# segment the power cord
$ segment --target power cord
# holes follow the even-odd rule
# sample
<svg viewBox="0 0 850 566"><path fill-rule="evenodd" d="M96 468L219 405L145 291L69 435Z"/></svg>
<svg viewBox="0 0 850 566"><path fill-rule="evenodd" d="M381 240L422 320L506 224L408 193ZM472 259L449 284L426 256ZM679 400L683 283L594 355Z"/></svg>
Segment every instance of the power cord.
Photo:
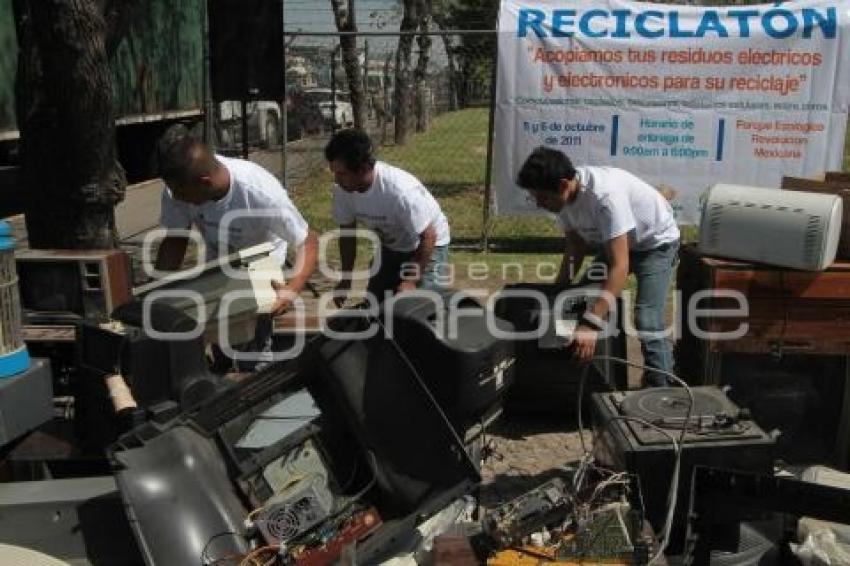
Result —
<svg viewBox="0 0 850 566"><path fill-rule="evenodd" d="M239 534L233 531L225 531L216 534L209 538L203 548L200 555L200 560L201 566L207 566L219 563L225 559L242 558L235 555L231 556L214 559L208 556L208 551L213 542L217 539L224 536L231 535L235 538L240 539L241 543L241 538Z"/></svg>
<svg viewBox="0 0 850 566"><path fill-rule="evenodd" d="M689 399L689 403L683 423L678 442L682 443L687 432L687 428L695 402L692 391L686 382L671 372L650 367L618 357L610 356L594 356L591 361L585 364L582 370L579 382L577 409L577 417L580 437L580 442L583 454L588 454L583 435L584 431L582 415L582 409L583 391L590 367L592 361L610 361L622 364L627 366L650 371L654 371L674 380L678 384L686 391Z"/></svg>

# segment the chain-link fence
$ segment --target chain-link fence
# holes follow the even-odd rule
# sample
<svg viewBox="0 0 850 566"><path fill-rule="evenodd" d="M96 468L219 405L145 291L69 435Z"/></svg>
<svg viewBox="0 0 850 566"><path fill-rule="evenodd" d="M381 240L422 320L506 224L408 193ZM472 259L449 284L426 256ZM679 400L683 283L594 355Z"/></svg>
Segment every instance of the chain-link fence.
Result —
<svg viewBox="0 0 850 566"><path fill-rule="evenodd" d="M378 149L378 158L408 171L419 178L440 203L449 220L455 246L481 249L488 240L497 243L509 239L525 249L542 237L558 235L553 221L534 217L492 217L489 212L488 172L496 60L496 33L492 31L340 34L334 33L287 33L284 61L286 72L287 112L280 112L281 105L273 102L227 102L216 105L215 129L219 147L227 152L240 155L243 136L253 158L281 177L300 210L317 230L334 228L331 213L331 178L322 150L337 129L358 125L370 133ZM285 134L288 141L282 148L279 144ZM243 107L248 119L240 119Z"/></svg>
<svg viewBox="0 0 850 566"><path fill-rule="evenodd" d="M458 31L421 33L377 32L353 34L330 32L287 32L283 60L287 96L285 105L274 102L225 102L215 105L215 130L219 148L238 155L245 137L252 158L282 178L297 205L313 227L321 231L335 227L331 217L331 177L322 150L336 129L358 125L370 133L378 149L378 157L417 176L439 201L450 222L454 247L522 252L555 251L561 246L557 224L546 216L497 216L490 213L489 173L497 54L495 31ZM247 120L240 120L244 108Z"/></svg>

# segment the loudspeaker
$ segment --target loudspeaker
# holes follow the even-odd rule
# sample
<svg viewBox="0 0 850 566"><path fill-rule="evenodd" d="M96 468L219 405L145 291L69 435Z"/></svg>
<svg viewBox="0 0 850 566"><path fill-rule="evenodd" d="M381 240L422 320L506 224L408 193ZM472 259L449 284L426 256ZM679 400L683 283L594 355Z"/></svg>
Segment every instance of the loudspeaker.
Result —
<svg viewBox="0 0 850 566"><path fill-rule="evenodd" d="M282 0L208 0L209 34L211 64L210 68L213 99L217 101L232 100L282 100L285 96L285 72L283 66L283 11Z"/></svg>

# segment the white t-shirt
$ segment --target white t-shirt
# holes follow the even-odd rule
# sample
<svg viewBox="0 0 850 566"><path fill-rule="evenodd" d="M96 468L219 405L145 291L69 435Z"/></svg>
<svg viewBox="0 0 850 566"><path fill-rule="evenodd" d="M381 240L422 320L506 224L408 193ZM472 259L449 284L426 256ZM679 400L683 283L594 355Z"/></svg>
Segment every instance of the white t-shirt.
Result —
<svg viewBox="0 0 850 566"><path fill-rule="evenodd" d="M162 194L160 224L167 229L185 229L194 224L201 233L207 247L207 260L270 241L274 247L272 254L282 266L286 258L287 244L296 247L305 241L308 233L308 225L277 179L262 167L249 161L215 156L230 172L230 189L222 199L194 205L174 199L169 188L165 187ZM219 250L220 227L225 213L229 213L227 249Z"/></svg>
<svg viewBox="0 0 850 566"><path fill-rule="evenodd" d="M599 245L624 234L628 234L629 250L634 251L645 251L679 239L680 233L670 204L655 188L625 170L609 167L580 166L576 168L579 185L578 193L574 200L566 204L557 216L566 231L575 230L588 244Z"/></svg>
<svg viewBox="0 0 850 566"><path fill-rule="evenodd" d="M438 203L417 178L400 169L380 161L375 164L373 185L363 193L347 192L334 184L333 215L336 222L341 225L360 223L375 231L384 246L394 251L405 252L415 251L419 244L419 235L433 222L437 234L435 246L444 246L450 243L450 232L447 220Z"/></svg>

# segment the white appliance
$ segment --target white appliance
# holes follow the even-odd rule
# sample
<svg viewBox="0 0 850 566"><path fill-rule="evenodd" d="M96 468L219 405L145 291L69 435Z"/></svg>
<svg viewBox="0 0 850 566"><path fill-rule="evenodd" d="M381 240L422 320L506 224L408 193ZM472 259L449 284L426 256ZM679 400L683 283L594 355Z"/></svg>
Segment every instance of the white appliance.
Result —
<svg viewBox="0 0 850 566"><path fill-rule="evenodd" d="M702 254L812 271L823 271L834 262L842 224L842 199L836 195L793 191L724 184L717 184L711 188L701 217L699 250Z"/></svg>
<svg viewBox="0 0 850 566"><path fill-rule="evenodd" d="M198 268L171 273L160 279L134 289L132 294L139 299L147 298L173 306L205 326L204 336L209 342L219 343L223 337L221 327L226 327L227 343L240 344L249 341L254 335L257 315L270 313L278 297L271 284L272 280L284 283L284 274L277 260L270 254L274 247L269 243L263 243L211 261ZM228 265L236 277L223 268ZM197 300L189 296L189 292L193 293Z"/></svg>

